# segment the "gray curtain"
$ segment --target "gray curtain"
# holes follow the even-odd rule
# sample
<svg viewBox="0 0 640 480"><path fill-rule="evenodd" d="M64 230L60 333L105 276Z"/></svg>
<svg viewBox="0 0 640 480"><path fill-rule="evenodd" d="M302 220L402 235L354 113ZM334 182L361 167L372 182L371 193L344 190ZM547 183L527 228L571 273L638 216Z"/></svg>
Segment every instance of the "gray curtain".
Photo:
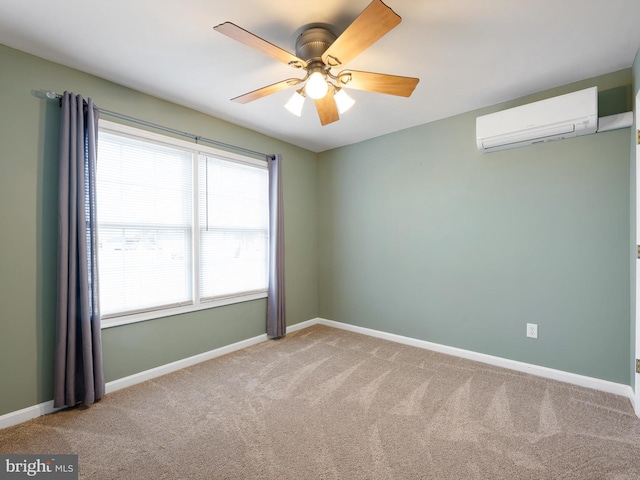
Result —
<svg viewBox="0 0 640 480"><path fill-rule="evenodd" d="M279 338L285 336L286 332L285 290L284 271L284 225L282 179L282 159L280 154L276 154L273 159L268 159L269 175L269 210L270 214L269 243L270 248L269 261L269 286L267 302L267 337L272 338Z"/></svg>
<svg viewBox="0 0 640 480"><path fill-rule="evenodd" d="M54 372L54 407L70 406L80 403L88 405L99 400L104 393L105 384L103 371L97 273L96 203L95 186L98 110L91 99L85 100L66 91L61 100L61 125L59 171L58 256L58 292L56 326L56 342Z"/></svg>

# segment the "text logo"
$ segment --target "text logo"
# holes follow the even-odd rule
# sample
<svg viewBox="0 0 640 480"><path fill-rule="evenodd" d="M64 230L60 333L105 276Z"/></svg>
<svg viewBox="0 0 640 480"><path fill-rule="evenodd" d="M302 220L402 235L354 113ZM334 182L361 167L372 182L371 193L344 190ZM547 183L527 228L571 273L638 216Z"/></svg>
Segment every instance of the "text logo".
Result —
<svg viewBox="0 0 640 480"><path fill-rule="evenodd" d="M60 480L78 480L78 455L0 455L0 480L35 479Z"/></svg>

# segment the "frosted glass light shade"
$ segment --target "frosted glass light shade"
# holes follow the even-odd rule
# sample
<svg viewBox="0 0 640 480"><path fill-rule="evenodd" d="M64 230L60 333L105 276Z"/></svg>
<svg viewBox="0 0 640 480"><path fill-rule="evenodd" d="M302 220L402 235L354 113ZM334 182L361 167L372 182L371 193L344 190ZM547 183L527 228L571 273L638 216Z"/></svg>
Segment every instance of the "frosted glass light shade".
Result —
<svg viewBox="0 0 640 480"><path fill-rule="evenodd" d="M344 89L340 89L334 96L338 110L339 114L343 114L353 106L355 102L346 92Z"/></svg>
<svg viewBox="0 0 640 480"><path fill-rule="evenodd" d="M328 85L322 73L318 72L313 72L310 76L305 86L305 91L308 96L314 100L322 98L327 94L328 89Z"/></svg>
<svg viewBox="0 0 640 480"><path fill-rule="evenodd" d="M297 90L285 105L285 107L288 111L300 118L305 98Z"/></svg>

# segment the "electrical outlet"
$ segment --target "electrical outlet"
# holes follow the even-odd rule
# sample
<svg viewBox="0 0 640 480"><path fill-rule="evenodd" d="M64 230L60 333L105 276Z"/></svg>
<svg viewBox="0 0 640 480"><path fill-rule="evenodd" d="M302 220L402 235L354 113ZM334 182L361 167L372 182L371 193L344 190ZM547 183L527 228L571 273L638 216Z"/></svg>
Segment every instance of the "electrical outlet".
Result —
<svg viewBox="0 0 640 480"><path fill-rule="evenodd" d="M538 337L538 326L537 324L527 323L526 335L528 338L532 338L537 339Z"/></svg>

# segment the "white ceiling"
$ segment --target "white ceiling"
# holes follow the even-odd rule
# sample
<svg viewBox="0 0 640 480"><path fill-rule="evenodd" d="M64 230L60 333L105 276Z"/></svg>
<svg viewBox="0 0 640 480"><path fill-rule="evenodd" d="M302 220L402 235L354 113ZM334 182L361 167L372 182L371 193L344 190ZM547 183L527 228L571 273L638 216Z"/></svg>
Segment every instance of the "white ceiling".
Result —
<svg viewBox="0 0 640 480"><path fill-rule="evenodd" d="M337 122L322 128L313 105L308 99L300 119L282 108L294 90L287 90L242 106L228 99L300 73L211 29L228 20L293 53L295 39L303 26L315 23L329 24L338 36L371 0L241 0L218 2L211 0L57 0L0 0L0 43L66 65L317 152L360 141L582 79L630 67L640 43L640 0L386 0L386 4L402 17L403 22L345 67L352 69L416 77L421 80L410 99L352 90L348 91L358 103ZM50 88L43 79L42 89ZM92 92L77 92L90 97Z"/></svg>

